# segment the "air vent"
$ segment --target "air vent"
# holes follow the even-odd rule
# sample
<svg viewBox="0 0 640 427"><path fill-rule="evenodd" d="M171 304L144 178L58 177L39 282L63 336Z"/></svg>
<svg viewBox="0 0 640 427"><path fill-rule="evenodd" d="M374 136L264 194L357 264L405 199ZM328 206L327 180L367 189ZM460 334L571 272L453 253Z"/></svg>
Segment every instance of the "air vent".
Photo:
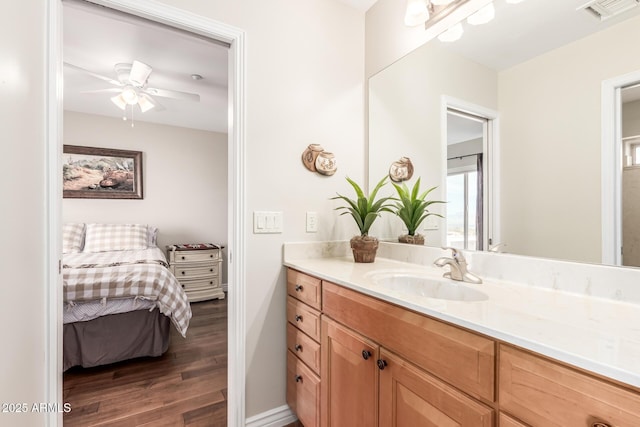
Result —
<svg viewBox="0 0 640 427"><path fill-rule="evenodd" d="M601 20L605 20L624 12L640 4L640 0L593 0L578 8L588 11Z"/></svg>

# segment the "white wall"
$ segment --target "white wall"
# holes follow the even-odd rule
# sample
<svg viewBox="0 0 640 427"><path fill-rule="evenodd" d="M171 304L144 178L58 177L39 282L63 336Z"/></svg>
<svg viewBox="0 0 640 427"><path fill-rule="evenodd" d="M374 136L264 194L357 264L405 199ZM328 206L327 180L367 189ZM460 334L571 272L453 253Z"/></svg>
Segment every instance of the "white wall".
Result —
<svg viewBox="0 0 640 427"><path fill-rule="evenodd" d="M30 0L4 6L0 23L0 128L2 132L2 161L3 177L0 181L0 195L2 199L0 207L0 270L3 284L0 288L0 327L3 350L0 354L0 403L44 402L46 381L45 362L45 287L47 270L44 263L46 251L45 224L45 174L46 168L45 145L45 21L46 2L42 0ZM0 412L0 425L23 426L38 426L44 424L44 415L35 413L9 414Z"/></svg>
<svg viewBox="0 0 640 427"><path fill-rule="evenodd" d="M404 156L410 158L414 166L414 177L408 185L412 185L419 176L422 188L439 187L428 196L435 200L446 200L445 187L447 149L443 142L443 137L446 132L446 112L442 106L442 96L445 95L490 109L497 109L497 75L495 71L446 50L438 43L429 42L369 79L369 179L372 185L388 173L391 163ZM372 227L371 234L384 239L394 239L403 234L403 223L393 215L384 215ZM433 246L443 246L444 231L419 231L426 236L426 244ZM433 205L433 212L444 213L446 205ZM389 187L388 192L393 193L393 189ZM436 68L430 64L440 64Z"/></svg>
<svg viewBox="0 0 640 427"><path fill-rule="evenodd" d="M640 69L640 56L631 54L623 55L619 52L635 52L640 34L640 17L636 17L500 73L499 78L499 108L501 116L501 159L502 241L509 245L510 253L594 262L601 261L601 191L608 191L601 188L601 81Z"/></svg>
<svg viewBox="0 0 640 427"><path fill-rule="evenodd" d="M255 0L164 0L168 4L244 29L247 35L247 138L246 181L247 231L252 229L253 210L281 210L284 214L284 233L275 235L248 235L244 244L247 255L246 356L247 366L246 403L247 417L285 405L286 356L285 309L285 271L282 265L282 245L284 241L346 239L355 232L355 226L344 217L338 218L329 199L337 191L348 191L345 174L361 181L364 177L364 112L363 108L364 44L364 15L355 9L333 0L276 0L267 2ZM20 327L3 329L3 349L0 361L2 372L1 401L42 401L45 387L44 348L44 248L41 244L46 217L44 173L45 153L44 131L45 79L46 2L39 0L17 2L3 11L0 68L0 84L6 172L22 178L20 183L3 179L2 239L4 244L3 271L5 281L0 300L3 325L16 325ZM318 142L336 154L339 164L337 175L329 178L308 172L301 164L300 156L307 144ZM304 224L306 210L319 212L320 232L306 235ZM12 418L12 425L41 425L42 415L27 415ZM29 156L31 166L27 172L16 160ZM21 303L27 300L33 309L27 311Z"/></svg>
<svg viewBox="0 0 640 427"><path fill-rule="evenodd" d="M143 200L77 199L63 199L63 222L130 223L142 223L158 227L158 246L164 250L165 245L176 243L212 242L227 245L227 134L140 122L136 122L133 128L126 122L115 118L64 111L64 144L143 151ZM223 272L222 282L226 284L226 267Z"/></svg>

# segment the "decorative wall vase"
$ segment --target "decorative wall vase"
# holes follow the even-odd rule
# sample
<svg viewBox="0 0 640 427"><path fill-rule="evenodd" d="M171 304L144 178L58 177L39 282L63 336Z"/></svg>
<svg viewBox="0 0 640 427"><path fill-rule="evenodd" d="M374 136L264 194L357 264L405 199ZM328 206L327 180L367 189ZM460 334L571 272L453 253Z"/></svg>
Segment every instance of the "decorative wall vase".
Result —
<svg viewBox="0 0 640 427"><path fill-rule="evenodd" d="M315 167L317 172L323 175L330 176L336 172L337 168L337 162L333 153L322 151L317 157L315 163Z"/></svg>
<svg viewBox="0 0 640 427"><path fill-rule="evenodd" d="M413 175L414 169L411 160L407 157L403 157L398 160L392 163L389 170L389 175L390 179L394 182L402 182L410 179Z"/></svg>
<svg viewBox="0 0 640 427"><path fill-rule="evenodd" d="M319 144L310 144L307 148L302 155L302 161L305 167L312 172L316 172L316 160L318 156L325 149Z"/></svg>
<svg viewBox="0 0 640 427"><path fill-rule="evenodd" d="M350 240L350 244L352 249L354 260L357 263L371 263L375 261L377 250L379 243L377 238L369 236L355 236Z"/></svg>

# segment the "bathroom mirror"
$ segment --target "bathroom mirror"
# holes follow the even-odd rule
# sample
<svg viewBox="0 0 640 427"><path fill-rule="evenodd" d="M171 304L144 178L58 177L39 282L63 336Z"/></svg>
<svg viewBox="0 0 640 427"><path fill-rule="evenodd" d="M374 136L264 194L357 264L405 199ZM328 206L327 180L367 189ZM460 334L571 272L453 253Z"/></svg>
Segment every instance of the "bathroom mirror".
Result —
<svg viewBox="0 0 640 427"><path fill-rule="evenodd" d="M495 0L495 19L485 25L473 26L463 22L464 34L458 41L447 43L434 39L369 78L369 182L377 182L389 169L391 163L404 156L411 158L415 173L410 185L420 176L423 188L439 186L430 196L437 200L447 199L447 176L454 169L446 158L457 158L448 145L455 130L447 117L452 112L471 113L489 121L480 127L484 141L484 215L479 218L484 224L485 249L502 242L501 252L601 264L603 257L602 192L612 192L614 188L602 188L602 93L603 81L639 71L640 5L605 20L583 7L585 0L529 0L516 4ZM640 136L640 118L640 95L632 88L623 91L622 117L622 138ZM447 240L447 218L430 217L423 227L427 245L442 246ZM381 238L392 240L403 234L401 221L389 215L374 225L372 233ZM435 205L435 211L447 217L449 205Z"/></svg>

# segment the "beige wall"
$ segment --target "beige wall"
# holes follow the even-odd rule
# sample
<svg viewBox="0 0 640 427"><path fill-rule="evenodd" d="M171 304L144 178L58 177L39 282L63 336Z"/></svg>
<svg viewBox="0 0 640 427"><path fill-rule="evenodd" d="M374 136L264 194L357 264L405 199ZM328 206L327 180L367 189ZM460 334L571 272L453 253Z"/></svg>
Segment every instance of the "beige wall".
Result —
<svg viewBox="0 0 640 427"><path fill-rule="evenodd" d="M601 261L601 81L640 69L640 56L630 54L621 56L620 52L634 52L640 32L640 17L636 17L502 72L499 76L499 108L501 116L501 161L502 241L508 244L511 253L595 262ZM593 66L595 57L599 66Z"/></svg>
<svg viewBox="0 0 640 427"><path fill-rule="evenodd" d="M215 242L227 246L227 140L226 134L139 122L132 128L129 123L115 118L64 111L64 144L94 146L139 151L143 151L143 168L144 200L63 199L63 222L142 223L159 227L158 246L164 250L166 244L196 242ZM222 280L226 284L226 268Z"/></svg>
<svg viewBox="0 0 640 427"><path fill-rule="evenodd" d="M247 36L246 112L247 116L246 202L247 212L245 251L247 255L246 356L247 367L246 404L247 416L252 416L285 404L285 323L285 276L282 264L282 245L283 241L343 239L351 237L356 227L343 217L339 219L333 210L335 203L328 200L337 191L348 191L345 174L361 181L364 177L364 112L363 108L364 44L364 15L338 1L318 0L231 1L165 0L167 4L244 29ZM7 67L18 72L17 82L1 83L2 123L8 172L23 178L19 184L3 179L3 271L5 282L13 285L2 287L1 309L3 325L20 325L6 330L2 339L5 350L0 357L2 373L1 401L41 401L44 397L45 378L44 361L44 247L40 245L44 236L45 206L44 166L45 158L44 125L45 77L46 1L30 0L5 8L2 18L0 73ZM339 162L338 173L329 178L308 172L301 164L300 155L307 145L315 142L334 152ZM273 235L252 235L252 214L253 210L279 210L284 212L284 233ZM315 234L305 234L305 211L318 211L320 231ZM16 425L41 425L38 414L16 417ZM30 158L29 172L14 159ZM32 309L26 310L21 303L28 300Z"/></svg>
<svg viewBox="0 0 640 427"><path fill-rule="evenodd" d="M2 132L3 178L0 182L1 207L0 212L0 234L1 244L0 269L3 284L0 288L0 320L3 350L0 354L0 402L32 403L45 401L45 306L46 268L44 262L46 251L45 224L45 178L46 168L45 145L45 39L44 35L46 2L42 0L31 0L3 6L0 29L0 126ZM31 413L23 414L0 413L0 425L23 426L44 425L44 415Z"/></svg>
<svg viewBox="0 0 640 427"><path fill-rule="evenodd" d="M389 67L369 79L369 181L375 184L387 173L392 162L404 156L410 158L414 166L414 177L409 186L420 176L422 188L439 187L430 194L430 198L437 200L446 200L444 181L446 174L446 148L443 144L443 136L446 131L446 123L443 119L442 97L445 95L490 109L497 109L497 72L448 51L438 43L427 43ZM403 234L403 223L394 215L385 215L371 228L371 234L387 239L394 239ZM441 246L445 244L444 222L439 220L441 224L440 231L419 231L426 236L427 244L431 246ZM433 212L444 213L446 205L433 205ZM429 64L440 64L436 68Z"/></svg>

